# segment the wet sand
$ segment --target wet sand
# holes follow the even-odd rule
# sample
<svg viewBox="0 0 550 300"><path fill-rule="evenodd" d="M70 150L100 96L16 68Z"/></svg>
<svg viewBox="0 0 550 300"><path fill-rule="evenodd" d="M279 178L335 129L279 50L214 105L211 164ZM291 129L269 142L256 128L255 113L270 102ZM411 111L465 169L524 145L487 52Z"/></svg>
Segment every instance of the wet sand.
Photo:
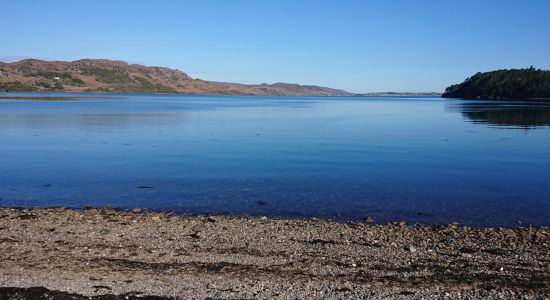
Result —
<svg viewBox="0 0 550 300"><path fill-rule="evenodd" d="M270 219L222 216L189 216L164 213L146 213L139 210L122 212L108 209L73 210L69 209L12 209L2 208L0 214L0 298L29 298L47 294L62 299L80 299L84 296L105 296L101 299L122 299L145 295L188 298L259 299L315 298L336 299L363 298L523 298L550 298L550 228L475 228L453 224L445 226L394 224L339 223L323 220Z"/></svg>

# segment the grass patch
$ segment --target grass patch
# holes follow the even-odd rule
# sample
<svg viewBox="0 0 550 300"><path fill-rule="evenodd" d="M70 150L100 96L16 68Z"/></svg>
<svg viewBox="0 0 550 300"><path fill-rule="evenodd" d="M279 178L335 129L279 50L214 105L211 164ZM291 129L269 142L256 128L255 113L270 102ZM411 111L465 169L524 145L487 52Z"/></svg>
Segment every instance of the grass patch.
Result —
<svg viewBox="0 0 550 300"><path fill-rule="evenodd" d="M0 83L0 91L8 91L6 92L15 91L36 91L38 88L35 86L24 84L18 81L15 81L11 82L6 82Z"/></svg>
<svg viewBox="0 0 550 300"><path fill-rule="evenodd" d="M115 84L110 86L98 88L98 91L109 92L135 93L176 93L177 91L170 87L161 84L157 84L153 83L146 79L135 75L130 83L120 84Z"/></svg>
<svg viewBox="0 0 550 300"><path fill-rule="evenodd" d="M132 83L132 80L126 72L118 70L113 70L94 67L90 67L82 70L82 75L94 76L97 81L105 83L114 84L125 84Z"/></svg>
<svg viewBox="0 0 550 300"><path fill-rule="evenodd" d="M84 81L78 78L74 77L70 74L65 72L51 72L41 71L36 73L35 72L34 76L38 76L51 80L59 81L61 84L80 87L85 85ZM51 86L61 86L55 84Z"/></svg>

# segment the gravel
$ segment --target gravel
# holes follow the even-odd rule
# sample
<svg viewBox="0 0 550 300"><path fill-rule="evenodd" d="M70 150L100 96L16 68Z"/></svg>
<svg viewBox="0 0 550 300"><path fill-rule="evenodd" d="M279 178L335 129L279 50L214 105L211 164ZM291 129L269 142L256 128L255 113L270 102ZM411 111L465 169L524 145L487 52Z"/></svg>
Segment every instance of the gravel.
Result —
<svg viewBox="0 0 550 300"><path fill-rule="evenodd" d="M330 299L366 298L375 299L399 298L462 299L473 298L496 299L522 298L531 299L550 299L550 228L477 228L453 224L442 226L390 224L340 223L315 219L277 219L222 216L193 216L164 213L151 213L137 209L130 211L117 211L109 209L20 209L0 208L0 294L0 299L26 299L40 294L57 295L54 299L79 299L85 296L102 296L102 300L150 296L192 298L257 299L319 298Z"/></svg>

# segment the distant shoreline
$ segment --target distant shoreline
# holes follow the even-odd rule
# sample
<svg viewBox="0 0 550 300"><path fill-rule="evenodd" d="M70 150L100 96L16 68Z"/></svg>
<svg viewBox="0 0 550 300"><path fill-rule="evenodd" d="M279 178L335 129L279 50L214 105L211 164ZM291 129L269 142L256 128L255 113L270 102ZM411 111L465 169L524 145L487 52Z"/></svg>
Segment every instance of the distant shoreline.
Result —
<svg viewBox="0 0 550 300"><path fill-rule="evenodd" d="M355 97L440 97L442 93L395 93L391 92L387 93L372 93L362 94L340 95L331 96L323 95L243 95L221 94L201 94L179 93L136 93L114 92L90 91L91 92L73 91L40 91L14 91L0 92L0 99L13 98L5 95L8 94L22 94L26 93L39 94L89 94L106 95L110 94L115 95L161 95L206 96L217 96L240 97L321 97L319 98L326 97L346 98ZM26 98L24 95L20 98Z"/></svg>
<svg viewBox="0 0 550 300"><path fill-rule="evenodd" d="M277 96L343 96L353 94L343 90L320 86L278 82L271 84L264 83L258 84L245 84L225 82L210 81L191 77L180 70L163 67L134 64L129 64L123 61L102 59L84 59L73 61L49 61L33 59L25 59L16 62L8 63L0 62L0 90L11 91L47 91L100 92L135 93L154 93L201 94Z"/></svg>
<svg viewBox="0 0 550 300"><path fill-rule="evenodd" d="M137 64L129 64L123 61L102 59L84 59L73 61L48 61L33 59L26 59L9 63L0 62L0 91L21 92L87 92L128 93L175 94L207 95L260 96L438 96L442 93L432 92L393 92L353 93L340 89L321 86L278 82L274 83L247 84L210 81L191 77L180 70L154 66L145 66Z"/></svg>
<svg viewBox="0 0 550 300"><path fill-rule="evenodd" d="M439 97L443 94L442 93L434 92L377 92L373 93L357 94L359 96L375 96L382 97L403 96L410 96L415 97L419 96L430 97Z"/></svg>

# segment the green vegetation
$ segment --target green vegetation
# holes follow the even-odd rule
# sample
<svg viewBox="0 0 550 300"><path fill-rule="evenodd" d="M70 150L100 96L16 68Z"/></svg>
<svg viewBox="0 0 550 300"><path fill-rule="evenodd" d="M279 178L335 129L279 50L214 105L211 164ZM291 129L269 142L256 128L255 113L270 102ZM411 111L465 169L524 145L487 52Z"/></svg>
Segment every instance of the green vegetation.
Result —
<svg viewBox="0 0 550 300"><path fill-rule="evenodd" d="M545 71L531 67L527 69L520 69L500 70L483 73L478 73L471 77L466 79L463 83L450 86L446 90L441 97L448 98L485 99L497 99L508 100L515 99L519 100L530 99L550 99L550 71Z"/></svg>
<svg viewBox="0 0 550 300"><path fill-rule="evenodd" d="M44 77L51 80L54 80L56 77L62 79L72 78L72 76L68 73L59 72L55 72L39 71L39 72L32 74L35 76L39 76Z"/></svg>
<svg viewBox="0 0 550 300"><path fill-rule="evenodd" d="M64 89L62 84L57 82L51 84L47 82L41 81L37 81L36 83L35 81L35 86L42 87L51 90L62 90Z"/></svg>
<svg viewBox="0 0 550 300"><path fill-rule="evenodd" d="M41 71L34 74L36 76L44 77L45 78L51 80L59 81L62 84L73 86L83 86L86 84L81 79L73 77L71 74L62 72L49 72ZM58 87L62 87L61 86L60 84L54 84L50 86Z"/></svg>
<svg viewBox="0 0 550 300"><path fill-rule="evenodd" d="M64 81L64 85L65 84L73 86L83 86L85 85L84 81L80 80L82 79L72 77L69 82L65 83Z"/></svg>
<svg viewBox="0 0 550 300"><path fill-rule="evenodd" d="M156 84L152 83L148 80L142 77L135 76L132 81L127 83L121 84L113 84L109 86L105 87L98 88L98 91L107 92L112 92L135 93L176 93L177 91L170 87L160 84Z"/></svg>
<svg viewBox="0 0 550 300"><path fill-rule="evenodd" d="M143 93L176 93L176 92L173 88L159 84L154 84L142 77L135 76L134 79L135 80L139 83L136 87L136 92Z"/></svg>
<svg viewBox="0 0 550 300"><path fill-rule="evenodd" d="M83 69L82 75L94 76L97 81L110 84L109 86L99 88L98 91L113 92L138 93L177 93L173 88L159 84L155 84L142 77L135 76L132 78L125 71L113 69L108 69L93 67Z"/></svg>
<svg viewBox="0 0 550 300"><path fill-rule="evenodd" d="M125 72L121 70L116 70L94 67L90 67L83 69L81 75L94 76L97 81L105 83L114 84L122 84L131 83L132 81L129 75Z"/></svg>
<svg viewBox="0 0 550 300"><path fill-rule="evenodd" d="M96 80L109 85L101 87L95 91L126 93L178 93L174 88L160 84L154 83L143 77L135 76L131 77L128 73L120 70L116 70L99 68L86 68L82 74L95 76ZM73 86L86 87L85 82L79 78L73 77L70 73L40 71L29 75L37 80L32 84L26 84L16 81L4 83L0 83L0 91L20 91L55 90L64 90L64 85ZM89 87L86 91L92 91Z"/></svg>
<svg viewBox="0 0 550 300"><path fill-rule="evenodd" d="M0 91L36 91L38 88L34 86L24 84L18 81L15 81L11 82L0 82Z"/></svg>

